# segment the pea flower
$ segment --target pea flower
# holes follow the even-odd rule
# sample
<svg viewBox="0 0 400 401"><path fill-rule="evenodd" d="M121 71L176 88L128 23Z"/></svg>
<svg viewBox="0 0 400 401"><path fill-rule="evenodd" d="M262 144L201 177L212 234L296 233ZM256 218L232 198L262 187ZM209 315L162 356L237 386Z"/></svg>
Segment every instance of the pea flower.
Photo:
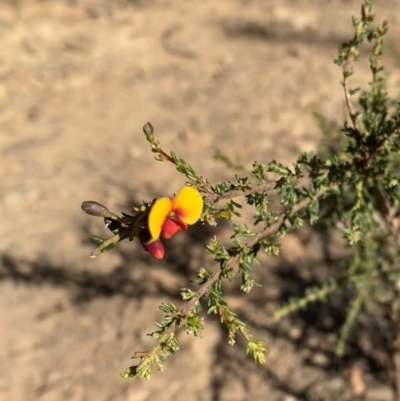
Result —
<svg viewBox="0 0 400 401"><path fill-rule="evenodd" d="M192 187L185 186L171 199L167 197L163 197L156 200L151 207L148 215L147 228L140 237L144 249L158 259L162 259L164 255L164 246L160 240L160 236L166 239L170 239L177 231L187 231L189 225L195 224L200 218L203 208L203 200L198 190Z"/></svg>

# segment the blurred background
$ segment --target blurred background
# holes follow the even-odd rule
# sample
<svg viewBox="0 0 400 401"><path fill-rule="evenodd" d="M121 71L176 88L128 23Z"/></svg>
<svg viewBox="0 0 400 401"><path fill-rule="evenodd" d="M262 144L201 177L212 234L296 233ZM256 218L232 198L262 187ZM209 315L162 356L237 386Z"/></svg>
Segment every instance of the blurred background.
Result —
<svg viewBox="0 0 400 401"><path fill-rule="evenodd" d="M215 182L235 175L212 157L217 149L233 158L239 156L245 172L251 170L252 161L291 163L301 151L316 151L324 142L313 113L323 114L333 125L342 123L344 111L340 69L333 64L339 45L352 36L351 15L359 16L361 1L341 0L211 0L177 2L156 0L0 0L0 350L0 401L145 401L150 400L201 401L283 401L354 400L357 396L369 400L391 400L392 393L387 372L388 356L383 323L362 319L344 360L334 359L332 352L337 330L343 321L344 305L337 299L274 325L271 316L274 309L291 296L300 295L306 286L319 281L340 258L333 241L308 230L284 240L282 259L264 259L255 276L264 285L246 296L234 288L228 289L227 301L270 350L265 366L257 366L245 356L245 344L240 340L231 348L217 319L208 316L203 340L180 334L181 351L168 362L165 373L156 373L151 381L123 381L118 375L132 364L131 353L149 348L153 342L147 335L162 315L158 308L161 301L180 303L179 293L201 265L214 269L203 248L212 235L224 236L230 227L211 228L199 225L169 241L164 261L154 260L135 243L123 243L116 250L91 261L88 254L96 247L88 241L89 235L108 236L101 220L84 215L79 207L84 200L97 200L116 212L127 211L145 199L174 194L185 182L172 166L155 162L141 129L150 120L165 150L172 150L195 167L198 173ZM393 0L382 0L376 5L377 23L387 18L390 30L385 56L390 90L398 93L400 81L400 2ZM367 64L360 65L354 84L369 81Z"/></svg>

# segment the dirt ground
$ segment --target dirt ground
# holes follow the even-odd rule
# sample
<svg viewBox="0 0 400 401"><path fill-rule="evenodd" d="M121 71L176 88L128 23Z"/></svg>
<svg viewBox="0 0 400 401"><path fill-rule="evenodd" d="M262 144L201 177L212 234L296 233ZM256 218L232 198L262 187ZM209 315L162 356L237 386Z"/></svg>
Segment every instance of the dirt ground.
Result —
<svg viewBox="0 0 400 401"><path fill-rule="evenodd" d="M332 63L339 45L351 35L351 16L359 14L360 1L340 0L231 0L176 1L166 0L1 0L0 11L0 229L0 401L145 401L150 400L201 401L327 401L352 400L366 388L365 400L391 400L384 324L362 317L349 354L343 361L333 358L332 349L344 311L338 299L276 325L271 321L272 310L291 295L300 294L314 279L315 269L327 274L326 255L334 246L311 232L285 240L282 259L264 262L256 273L263 286L247 297L231 288L227 298L241 318L270 349L266 364L260 368L245 356L242 340L230 348L217 320L208 316L204 340L180 335L181 351L170 360L164 373L157 372L151 381L123 381L118 375L130 365L132 352L149 348L153 341L147 336L161 316L158 307L162 301L179 303L179 293L202 265L213 268L203 249L211 235L223 235L227 227L197 227L169 242L166 260L156 262L135 243L124 243L116 250L91 261L88 256L95 246L87 240L90 235L108 236L101 221L83 214L80 207L83 200L96 200L116 211L127 211L142 200L175 193L185 181L171 166L155 162L142 133L142 125L151 120L164 149L175 151L214 183L234 174L212 158L217 149L240 159L248 170L254 160L291 162L299 151L317 150L322 137L312 113L317 110L333 121L340 121L344 111L339 69ZM375 8L379 21L386 19L390 22L389 47L385 59L389 72L389 87L398 92L400 84L399 62L400 2L393 0L380 0ZM367 66L360 66L359 78L368 81Z"/></svg>

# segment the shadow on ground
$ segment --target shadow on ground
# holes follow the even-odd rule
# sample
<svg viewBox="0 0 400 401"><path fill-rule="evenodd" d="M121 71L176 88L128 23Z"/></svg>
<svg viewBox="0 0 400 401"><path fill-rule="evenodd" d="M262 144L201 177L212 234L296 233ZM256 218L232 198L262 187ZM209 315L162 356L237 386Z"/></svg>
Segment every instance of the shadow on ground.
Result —
<svg viewBox="0 0 400 401"><path fill-rule="evenodd" d="M292 360L301 359L300 365L305 369L317 370L323 373L323 377L317 374L313 375L301 385L294 379L292 381L278 373L274 363L267 363L261 367L251 364L238 352L234 352L222 342L216 349L215 362L219 366L213 378L213 401L225 399L226 394L227 377L240 378L243 387L250 390L254 384L251 372L270 383L271 387L297 400L309 401L320 400L336 400L371 399L369 398L357 398L352 391L358 379L353 379L357 374L359 368L363 372L361 381L366 380L369 386L385 386L392 390L391 367L391 339L389 323L386 316L380 316L377 320L375 312L362 311L355 322L347 339L344 357L338 357L335 353L335 349L341 329L345 323L354 292L354 287L345 286L340 292L330 295L325 303L318 302L309 304L307 308L292 314L277 323L266 317L269 311L287 303L290 299L303 297L310 288L320 287L330 276L337 277L339 266L346 262L346 257L335 257L332 253L332 243L338 242L319 226L310 229L312 237L320 237L321 250L316 253L321 255L321 260L304 260L294 263L281 256L279 263L270 270L261 272L263 291L255 289L236 311L239 318L251 327L254 334L263 333L272 339L268 347L272 350L275 346L282 351L282 359L289 358L286 363L290 372L290 365L297 366ZM328 392L329 380L333 383L336 378L343 379L341 386L333 385ZM239 347L245 350L246 344L242 338L238 338ZM235 297L240 296L240 291L234 289L228 296ZM306 252L308 235L302 241ZM267 263L262 265L256 269L269 268ZM226 332L221 325L222 336L226 338ZM388 400L387 395L382 395L382 399ZM285 352L285 346L291 350Z"/></svg>
<svg viewBox="0 0 400 401"><path fill-rule="evenodd" d="M142 274L136 280L131 273L132 256L134 252L135 268L146 270L154 260L138 245L138 249L122 250L117 246L108 252L116 252L120 257L120 263L110 273L102 273L94 270L88 271L74 271L68 266L56 265L48 262L45 257L40 260L16 259L8 254L2 254L0 261L0 281L9 280L31 286L41 286L46 285L65 288L70 294L74 303L88 302L97 297L109 297L120 295L130 298L142 298L153 294L164 295L170 300L181 299L179 295L179 288L172 292L166 282L159 281L155 284L151 277ZM205 256L204 247L211 236L215 234L215 230L208 226L198 224L191 227L184 235L179 242L164 241L165 251L165 256L162 262L165 269L187 282L195 278L196 270L187 262L195 259L200 265ZM89 244L95 249L96 245L90 240L90 236L98 234L88 230L87 226L81 227L83 244ZM129 211L133 205L138 205L142 203L134 199L128 199L122 210ZM151 285L146 281L151 279ZM88 219L93 218L87 215Z"/></svg>
<svg viewBox="0 0 400 401"><path fill-rule="evenodd" d="M323 371L327 377L344 374L353 363L361 361L365 369L376 381L390 385L388 374L389 356L387 323L385 319L375 320L366 313L361 315L349 338L346 355L342 360L333 354L334 343L332 334L338 333L344 322L352 292L351 288L343 290L341 294L330 297L326 303L311 304L307 309L287 318L283 324L277 324L266 318L268 306L277 306L294 297L301 297L308 288L318 286L328 277L328 272L336 268L344 259L335 259L329 252L331 237L315 229L313 235L321 237L322 257L319 261L292 263L282 258L280 263L271 270L261 272L264 290L256 290L246 300L237 287L230 287L225 295L232 297L243 297L244 301L237 311L240 319L247 323L256 333L263 333L274 341L284 341L291 346L296 354L301 356L303 365ZM71 270L69 266L55 265L43 260L16 259L4 253L0 261L0 281L9 280L31 286L48 286L61 287L69 293L74 305L90 302L97 298L120 296L137 299L155 296L165 296L165 301L182 302L179 291L161 280L155 282L153 277L145 272L152 260L142 249L136 249L134 261L143 274L136 276L131 274L132 253L116 248L110 252L117 252L121 261L112 271L104 273L93 270L79 272ZM214 371L211 387L214 401L225 399L223 395L230 377L240 381L245 389L251 389L253 375L249 375L249 370L261 378L270 382L273 388L298 400L315 401L314 391L321 381L318 377L300 387L279 376L272 365L256 366L243 355L246 345L242 338L238 338L238 346L233 349L226 344L226 329L220 325L222 341L217 346L214 356ZM196 270L188 261L196 259L198 265L206 264L204 246L212 235L216 234L214 229L207 226L197 225L190 228L182 242L166 243L166 254L163 267L186 284L194 279ZM86 227L82 227L82 237L85 244L90 234ZM124 211L129 209L131 205L140 203L130 198ZM270 282L278 290L273 296L269 291ZM325 265L324 274L317 266ZM296 335L291 334L293 327L297 328ZM218 319L212 315L207 319ZM314 356L319 355L323 362ZM319 398L326 401L331 398Z"/></svg>

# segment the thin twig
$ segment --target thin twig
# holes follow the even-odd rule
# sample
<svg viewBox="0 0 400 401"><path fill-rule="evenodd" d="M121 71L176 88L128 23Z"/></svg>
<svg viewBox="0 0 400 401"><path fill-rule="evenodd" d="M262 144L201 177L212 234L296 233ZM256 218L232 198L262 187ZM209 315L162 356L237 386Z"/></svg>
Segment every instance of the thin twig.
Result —
<svg viewBox="0 0 400 401"><path fill-rule="evenodd" d="M270 183L263 183L255 186L249 189L237 190L233 190L228 192L223 195L219 195L215 193L210 194L205 196L205 200L209 202L213 202L215 203L221 200L234 199L232 198L243 196L247 196L252 194L259 193L265 191L269 191L275 188L276 184L274 181Z"/></svg>
<svg viewBox="0 0 400 401"><path fill-rule="evenodd" d="M393 378L395 393L395 400L400 401L400 295L398 289L395 289L394 296L391 303L390 308L390 317L392 337L391 352L392 370L393 374Z"/></svg>
<svg viewBox="0 0 400 401"><path fill-rule="evenodd" d="M188 314L198 300L200 300L205 294L209 292L214 284L219 280L223 271L219 270L210 278L197 290L195 294L191 299L186 305L185 307L180 310L179 315L184 316ZM251 239L246 246L251 247L258 243L262 239L266 237L275 233L285 217L283 213L274 224L273 226L266 228L258 234ZM226 268L236 268L239 260L239 255L231 256L227 263Z"/></svg>
<svg viewBox="0 0 400 401"><path fill-rule="evenodd" d="M211 290L212 286L219 280L223 271L219 270L207 280L196 292L189 302L180 310L179 315L182 316L186 316L191 310L194 307L195 303ZM277 219L272 226L265 228L251 239L246 245L251 248L264 238L275 234L284 220L286 215L286 211L279 215ZM234 256L231 256L226 265L227 268L233 268L235 275L238 270L239 255ZM311 202L311 199L305 199L293 207L292 213L297 213ZM328 191L334 188L336 185L332 185L320 191L316 197L320 197Z"/></svg>
<svg viewBox="0 0 400 401"><path fill-rule="evenodd" d="M219 270L200 287L185 307L181 309L179 313L181 316L185 316L192 309L196 302L204 296L208 292L209 292L215 282L217 282L221 275L221 270ZM286 214L286 212L284 212L279 215L277 219L272 226L264 228L262 231L257 234L247 243L247 247L252 247L258 243L259 241L268 236L275 235L280 226L283 222ZM226 267L229 268L238 269L239 255L234 255L236 256L231 256L227 263ZM311 201L310 199L306 199L293 207L292 213L296 213L308 205ZM317 195L322 196L325 192L333 188L330 187L322 191Z"/></svg>
<svg viewBox="0 0 400 401"><path fill-rule="evenodd" d="M400 293L399 282L395 283L394 282L392 298L389 307L389 317L391 328L391 343L390 345L391 353L392 376L394 387L395 397L395 401L400 401ZM392 249L396 254L399 244L399 229L397 225L398 219L392 216L388 212L380 211L381 215L390 237L392 241ZM393 273L400 268L396 267L389 272Z"/></svg>
<svg viewBox="0 0 400 401"><path fill-rule="evenodd" d="M357 128L356 115L352 106L350 98L350 93L348 87L348 74L349 72L348 68L350 61L350 48L349 51L347 55L347 57L343 65L343 79L342 84L344 91L345 98L346 104L348 111L354 130L358 130Z"/></svg>
<svg viewBox="0 0 400 401"><path fill-rule="evenodd" d="M205 197L206 201L215 203L221 200L233 199L233 198L241 196L245 196L264 191L268 191L273 189L277 184L273 182L267 183L263 183L255 186L249 189L237 190L233 190L226 193L222 195L215 193L203 179L196 174L195 177L200 187L203 191L207 193ZM179 165L160 147L158 147L152 150L157 153L166 161L170 162L179 168Z"/></svg>

